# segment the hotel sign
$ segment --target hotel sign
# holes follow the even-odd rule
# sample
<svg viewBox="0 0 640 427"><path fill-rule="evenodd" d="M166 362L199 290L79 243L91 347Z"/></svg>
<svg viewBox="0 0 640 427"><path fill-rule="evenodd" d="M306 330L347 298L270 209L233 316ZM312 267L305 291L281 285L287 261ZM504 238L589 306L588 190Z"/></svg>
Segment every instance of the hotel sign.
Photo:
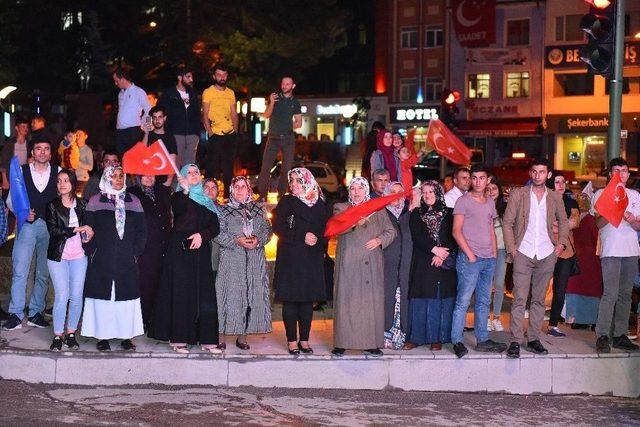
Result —
<svg viewBox="0 0 640 427"><path fill-rule="evenodd" d="M549 46L545 47L545 68L573 68L585 66L587 65L580 60L580 50L585 44ZM624 62L625 66L640 65L640 42L625 42L624 55Z"/></svg>
<svg viewBox="0 0 640 427"><path fill-rule="evenodd" d="M390 107L390 114L391 122L396 123L420 123L427 122L432 119L439 119L439 108L434 107L416 106L402 106L400 107Z"/></svg>

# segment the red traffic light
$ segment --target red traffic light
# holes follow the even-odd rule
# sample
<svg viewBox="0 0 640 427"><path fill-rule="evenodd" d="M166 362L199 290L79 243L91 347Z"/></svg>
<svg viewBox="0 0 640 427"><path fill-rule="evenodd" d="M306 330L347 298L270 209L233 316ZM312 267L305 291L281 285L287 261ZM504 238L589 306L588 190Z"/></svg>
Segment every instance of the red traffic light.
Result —
<svg viewBox="0 0 640 427"><path fill-rule="evenodd" d="M604 9L608 7L612 2L609 0L585 0L586 2L599 9Z"/></svg>
<svg viewBox="0 0 640 427"><path fill-rule="evenodd" d="M459 101L461 97L461 95L459 91L455 90L450 92L445 96L444 100L445 104L452 105Z"/></svg>

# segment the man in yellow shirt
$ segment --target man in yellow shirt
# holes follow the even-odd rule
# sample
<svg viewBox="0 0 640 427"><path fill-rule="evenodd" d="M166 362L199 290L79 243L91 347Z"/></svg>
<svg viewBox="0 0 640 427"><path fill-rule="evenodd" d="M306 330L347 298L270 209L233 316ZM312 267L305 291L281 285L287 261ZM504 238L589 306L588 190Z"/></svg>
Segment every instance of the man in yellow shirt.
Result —
<svg viewBox="0 0 640 427"><path fill-rule="evenodd" d="M233 168L237 145L238 116L234 91L227 87L228 72L225 64L216 64L213 70L213 76L214 84L205 90L202 97L202 121L208 137L206 173L208 177L219 176L221 171L226 194L228 198L230 184L233 174Z"/></svg>

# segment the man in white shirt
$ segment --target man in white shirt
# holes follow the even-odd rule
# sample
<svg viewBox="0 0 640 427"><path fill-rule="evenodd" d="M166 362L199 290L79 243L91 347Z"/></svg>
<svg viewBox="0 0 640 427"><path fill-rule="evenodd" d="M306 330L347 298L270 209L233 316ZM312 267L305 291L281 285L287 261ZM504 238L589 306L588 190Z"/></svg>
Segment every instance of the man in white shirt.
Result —
<svg viewBox="0 0 640 427"><path fill-rule="evenodd" d="M151 106L148 100L146 92L133 83L127 71L119 66L113 73L113 79L115 84L120 90L118 97L118 109L116 129L116 148L121 158L125 152L142 139L142 135L141 126L143 117L147 117Z"/></svg>
<svg viewBox="0 0 640 427"><path fill-rule="evenodd" d="M468 191L471 185L471 174L469 169L465 167L460 167L455 171L453 181L454 185L452 189L446 192L444 197L445 199L446 206L450 208L454 208L457 200L464 194Z"/></svg>
<svg viewBox="0 0 640 427"><path fill-rule="evenodd" d="M627 336L629 319L631 307L631 299L634 280L638 273L638 259L640 255L640 249L637 232L640 228L640 194L634 190L625 188L628 204L622 221L617 228L611 224L595 210L595 204L602 194L603 190L599 190L594 194L592 212L596 218L596 224L599 229L599 254L602 268L603 284L603 294L600 300L596 328L596 350L600 353L609 353L611 346L629 351L637 350L639 347L631 342ZM622 158L614 158L609 163L609 177L611 178L614 173L618 173L622 182L625 186L629 177L629 170L628 163ZM609 337L613 324L613 335L611 341Z"/></svg>
<svg viewBox="0 0 640 427"><path fill-rule="evenodd" d="M568 245L569 227L562 197L559 193L548 190L545 184L552 174L548 159L540 159L533 162L529 172L531 185L511 190L508 204L503 219L503 233L506 250L513 261L513 299L510 324L511 342L507 352L507 357L520 358L520 345L524 340L524 315L526 302L531 290L531 301L529 323L527 334L527 350L537 354L549 354L539 339L544 319L545 308L544 301L549 282L554 270L557 258ZM553 230L553 225L557 220L558 232L557 237Z"/></svg>

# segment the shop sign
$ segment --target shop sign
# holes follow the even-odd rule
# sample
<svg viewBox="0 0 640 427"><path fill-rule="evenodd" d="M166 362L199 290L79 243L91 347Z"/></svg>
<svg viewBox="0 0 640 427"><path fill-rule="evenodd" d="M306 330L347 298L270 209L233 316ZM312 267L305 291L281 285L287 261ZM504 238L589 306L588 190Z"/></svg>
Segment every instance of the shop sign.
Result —
<svg viewBox="0 0 640 427"><path fill-rule="evenodd" d="M336 116L341 115L346 118L353 116L357 111L357 106L354 104L347 104L341 105L339 104L323 105L320 104L316 106L316 114L320 116L325 116L332 115Z"/></svg>
<svg viewBox="0 0 640 427"><path fill-rule="evenodd" d="M488 105L486 106L474 106L469 109L474 113L487 114L518 114L518 105Z"/></svg>
<svg viewBox="0 0 640 427"><path fill-rule="evenodd" d="M609 126L609 118L606 116L572 116L564 117L559 121L559 132L576 132L600 130L606 130Z"/></svg>
<svg viewBox="0 0 640 427"><path fill-rule="evenodd" d="M586 44L577 44L573 45L547 46L545 50L545 68L571 68L587 66L580 58L580 49ZM625 66L640 65L640 42L633 41L625 43L624 54L624 62Z"/></svg>
<svg viewBox="0 0 640 427"><path fill-rule="evenodd" d="M430 108L426 107L390 107L390 114L392 122L400 123L423 122L433 119L438 119L439 117L438 109L433 107Z"/></svg>

